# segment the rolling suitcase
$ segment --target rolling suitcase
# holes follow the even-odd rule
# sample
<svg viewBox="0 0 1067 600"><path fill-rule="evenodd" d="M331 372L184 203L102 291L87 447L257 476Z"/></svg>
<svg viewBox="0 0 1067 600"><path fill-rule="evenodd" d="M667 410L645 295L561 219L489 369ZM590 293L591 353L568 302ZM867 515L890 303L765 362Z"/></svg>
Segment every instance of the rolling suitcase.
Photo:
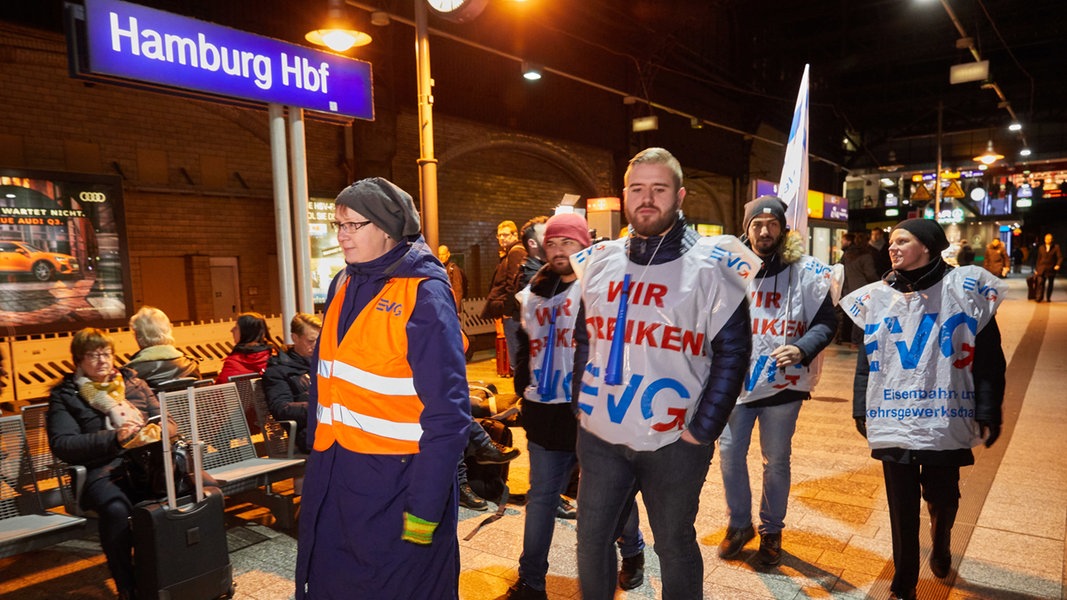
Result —
<svg viewBox="0 0 1067 600"><path fill-rule="evenodd" d="M1038 286L1036 274L1032 274L1026 278L1027 288L1028 286L1028 291L1027 300L1033 300L1037 298L1037 286Z"/></svg>
<svg viewBox="0 0 1067 600"><path fill-rule="evenodd" d="M134 508L132 520L137 593L139 599L180 600L205 600L234 596L233 574L228 552L224 519L224 503L221 489L203 486L202 465L202 446L198 438L194 389L190 387L187 392L190 405L190 421L192 425L193 470L195 482L194 496L177 499L173 477L167 477L167 499L163 501L141 503ZM173 473L173 461L165 402L161 402L165 473Z"/></svg>

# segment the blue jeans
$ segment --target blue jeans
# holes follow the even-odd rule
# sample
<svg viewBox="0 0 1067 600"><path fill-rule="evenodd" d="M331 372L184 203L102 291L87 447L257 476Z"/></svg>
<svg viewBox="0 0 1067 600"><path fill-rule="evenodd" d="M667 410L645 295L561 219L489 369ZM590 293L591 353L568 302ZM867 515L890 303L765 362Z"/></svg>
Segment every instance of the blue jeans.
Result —
<svg viewBox="0 0 1067 600"><path fill-rule="evenodd" d="M531 587L540 590L545 590L545 579L549 565L548 558L554 531L556 514L560 501L560 494L565 490L577 460L576 452L547 450L534 442L528 442L530 469L530 488L527 495L522 554L519 560L519 576Z"/></svg>
<svg viewBox="0 0 1067 600"><path fill-rule="evenodd" d="M640 529L639 508L634 502L627 518L620 535L616 541L622 558L629 558L642 553L645 547L644 539Z"/></svg>
<svg viewBox="0 0 1067 600"><path fill-rule="evenodd" d="M502 322L506 344L508 351L509 362L512 373L517 372L519 347L520 347L520 334L521 324L520 319L512 318L503 318ZM525 390L516 390L516 394L521 395Z"/></svg>
<svg viewBox="0 0 1067 600"><path fill-rule="evenodd" d="M754 424L759 421L760 443L763 460L763 486L760 507L759 535L779 533L783 530L791 481L790 461L791 443L802 402L798 400L781 405L755 408L737 405L731 414L727 426L719 439L719 453L730 528L741 528L752 524L752 497L747 460Z"/></svg>
<svg viewBox="0 0 1067 600"><path fill-rule="evenodd" d="M642 493L649 523L656 541L654 549L660 559L663 597L673 599L702 599L703 565L694 524L699 505L699 497L714 451L712 446L696 446L680 440L655 451L636 451L625 446L610 444L579 427L578 455L582 470L579 486L580 515L577 529L579 577L583 600L607 600L614 597L617 579L617 561L613 543L620 533L638 490Z"/></svg>

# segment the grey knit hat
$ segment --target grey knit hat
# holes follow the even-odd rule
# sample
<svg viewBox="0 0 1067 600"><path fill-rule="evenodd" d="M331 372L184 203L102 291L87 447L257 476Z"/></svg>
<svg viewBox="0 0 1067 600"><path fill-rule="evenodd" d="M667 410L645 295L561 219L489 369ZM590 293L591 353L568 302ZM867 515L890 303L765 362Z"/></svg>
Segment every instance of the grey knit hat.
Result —
<svg viewBox="0 0 1067 600"><path fill-rule="evenodd" d="M346 188L336 197L335 204L345 206L357 212L369 220L395 240L401 241L410 236L414 236L420 234L420 219L411 196L393 183L383 178L375 177L357 181Z"/></svg>
<svg viewBox="0 0 1067 600"><path fill-rule="evenodd" d="M746 204L743 225L744 231L747 232L751 221L756 217L765 214L773 215L779 222L783 230L786 228L786 204L780 198L770 195L764 195Z"/></svg>

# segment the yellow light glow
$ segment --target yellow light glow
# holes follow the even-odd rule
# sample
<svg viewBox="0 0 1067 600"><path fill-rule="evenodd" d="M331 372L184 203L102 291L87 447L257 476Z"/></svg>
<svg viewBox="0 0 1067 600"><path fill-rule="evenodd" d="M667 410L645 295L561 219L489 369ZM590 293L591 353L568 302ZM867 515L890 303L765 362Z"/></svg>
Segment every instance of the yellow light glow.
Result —
<svg viewBox="0 0 1067 600"><path fill-rule="evenodd" d="M310 42L317 45L328 47L337 52L343 52L353 47L363 46L371 43L372 39L370 35L366 33L349 29L322 29L308 32L305 37Z"/></svg>
<svg viewBox="0 0 1067 600"><path fill-rule="evenodd" d="M990 140L987 146L987 150L981 155L974 157L975 161L985 165L991 165L997 161L1003 159L1003 155L997 153L994 149L992 140Z"/></svg>

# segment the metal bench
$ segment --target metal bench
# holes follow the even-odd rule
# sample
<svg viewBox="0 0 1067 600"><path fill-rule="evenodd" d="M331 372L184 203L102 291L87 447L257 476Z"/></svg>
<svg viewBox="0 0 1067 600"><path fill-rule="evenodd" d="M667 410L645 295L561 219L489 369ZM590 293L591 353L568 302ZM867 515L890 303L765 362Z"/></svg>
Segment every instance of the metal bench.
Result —
<svg viewBox="0 0 1067 600"><path fill-rule="evenodd" d="M197 429L203 446L203 469L217 481L226 496L240 495L251 502L270 509L282 528L291 528L295 517L294 498L275 493L271 488L273 484L303 475L304 458L270 458L258 456L248 426L235 383L226 383L192 389L195 405ZM189 390L164 392L159 400L166 403L168 413L177 423L180 432L187 437L191 436L192 428L187 394Z"/></svg>
<svg viewBox="0 0 1067 600"><path fill-rule="evenodd" d="M236 385L246 415L254 415L263 442L259 448L260 455L275 458L294 458L296 453L295 444L296 422L291 420L277 421L270 413L266 399L262 379L258 374L233 377L229 380Z"/></svg>
<svg viewBox="0 0 1067 600"><path fill-rule="evenodd" d="M85 518L45 510L37 485L34 462L26 437L26 432L21 415L0 418L0 558L52 545L81 535L86 525Z"/></svg>

